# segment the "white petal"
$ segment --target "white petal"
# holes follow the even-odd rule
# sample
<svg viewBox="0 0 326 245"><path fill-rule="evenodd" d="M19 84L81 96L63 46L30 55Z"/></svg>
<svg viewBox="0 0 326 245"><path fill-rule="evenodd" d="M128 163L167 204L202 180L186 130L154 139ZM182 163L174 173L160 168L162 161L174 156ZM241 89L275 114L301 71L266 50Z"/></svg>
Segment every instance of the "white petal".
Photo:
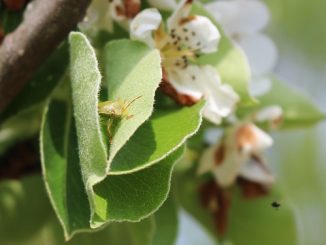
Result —
<svg viewBox="0 0 326 245"><path fill-rule="evenodd" d="M132 39L137 40L144 42L148 45L154 49L155 45L152 34L153 34L153 31L157 30L162 20L162 18L160 14L157 9L151 8L153 9L146 9L142 11L131 21L130 26L130 34Z"/></svg>
<svg viewBox="0 0 326 245"><path fill-rule="evenodd" d="M240 173L239 175L248 180L262 184L267 185L272 184L275 180L275 179L270 170L269 170L267 165L263 163L258 163L255 159L251 159L241 166Z"/></svg>
<svg viewBox="0 0 326 245"><path fill-rule="evenodd" d="M199 98L203 95L207 102L204 108L203 112L203 116L210 121L218 125L221 121L221 118L229 115L233 110L236 104L239 100L239 96L235 93L231 86L225 84L221 85L221 80L216 70L212 67L208 65L202 66L189 65L186 69L178 69L171 73L172 72L167 71L169 80L174 87L179 93L186 94Z"/></svg>
<svg viewBox="0 0 326 245"><path fill-rule="evenodd" d="M237 154L236 150L231 149L227 147L227 152L225 153L225 157L224 161L213 169L213 174L216 180L220 186L225 187L231 186L235 181L239 174L240 169L242 164L244 160L244 157L238 154Z"/></svg>
<svg viewBox="0 0 326 245"><path fill-rule="evenodd" d="M176 0L148 0L149 4L153 7L157 8L161 10L173 10L177 7L177 3Z"/></svg>
<svg viewBox="0 0 326 245"><path fill-rule="evenodd" d="M109 4L109 11L113 19L113 20L120 21L124 21L126 18L126 16L119 13L118 9L120 9L124 11L124 5L122 0L112 0Z"/></svg>
<svg viewBox="0 0 326 245"><path fill-rule="evenodd" d="M276 47L272 40L266 36L261 34L256 34L254 35L250 35L245 37L241 37L241 39L237 41L244 51L248 59L252 72L253 77L258 77L266 74L270 72L274 69L278 56Z"/></svg>
<svg viewBox="0 0 326 245"><path fill-rule="evenodd" d="M265 4L260 1L256 0L235 0L227 1L223 0L207 4L206 7L223 27L226 33L231 36L235 35L248 34L257 32L263 29L267 24L269 20L269 12Z"/></svg>
<svg viewBox="0 0 326 245"><path fill-rule="evenodd" d="M197 72L196 68L192 66L188 66L187 68L183 69L166 69L167 75L169 81L176 90L179 93L188 95L192 97L197 100L202 99L200 98L204 95L203 94L199 87L194 83L190 83L190 82L193 78L192 76Z"/></svg>
<svg viewBox="0 0 326 245"><path fill-rule="evenodd" d="M272 105L264 108L257 113L255 118L257 122L273 121L277 120L281 118L283 114L283 110L280 106L276 105Z"/></svg>
<svg viewBox="0 0 326 245"><path fill-rule="evenodd" d="M269 92L272 86L272 82L268 77L264 77L256 77L251 80L250 87L250 94L255 97L261 96Z"/></svg>
<svg viewBox="0 0 326 245"><path fill-rule="evenodd" d="M201 75L198 76L199 80L197 82L201 88L200 88L203 93L207 103L204 109L203 113L204 117L213 123L218 124L220 123L222 117L228 116L234 109L236 104L239 100L239 97L233 89L232 87L226 84L221 84L221 80L217 72L213 67L207 65L201 67L200 72Z"/></svg>
<svg viewBox="0 0 326 245"><path fill-rule="evenodd" d="M204 135L204 141L210 145L214 145L218 143L219 142L223 134L223 130L219 128L209 128L205 130Z"/></svg>
<svg viewBox="0 0 326 245"><path fill-rule="evenodd" d="M218 43L221 37L219 32L217 28L207 17L201 16L193 16L190 20L180 25L180 24L174 27L178 36L180 36L184 44L193 50L197 50L202 53L206 53L215 52L217 49Z"/></svg>
<svg viewBox="0 0 326 245"><path fill-rule="evenodd" d="M212 171L214 167L214 160L215 162L214 156L216 149L217 151L218 145L214 145L205 150L202 155L200 159L199 164L197 171L197 174L201 175L206 173Z"/></svg>
<svg viewBox="0 0 326 245"><path fill-rule="evenodd" d="M258 153L272 146L273 142L273 140L269 135L259 128L253 124L246 124L242 126L241 127L237 134L238 139L237 140L241 142L243 153L249 154L254 153Z"/></svg>
<svg viewBox="0 0 326 245"><path fill-rule="evenodd" d="M192 2L193 1L187 0L181 0L172 15L168 18L167 23L168 29L170 30L178 26L179 21L183 18L188 17L191 10Z"/></svg>

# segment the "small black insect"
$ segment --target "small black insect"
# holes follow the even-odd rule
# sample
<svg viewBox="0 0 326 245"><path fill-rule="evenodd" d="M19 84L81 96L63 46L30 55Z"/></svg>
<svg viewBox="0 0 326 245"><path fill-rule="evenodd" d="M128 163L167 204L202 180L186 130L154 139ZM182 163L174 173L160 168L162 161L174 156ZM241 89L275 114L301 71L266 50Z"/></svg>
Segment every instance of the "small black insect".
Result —
<svg viewBox="0 0 326 245"><path fill-rule="evenodd" d="M276 209L280 208L281 204L275 201L274 200L271 204L272 207Z"/></svg>

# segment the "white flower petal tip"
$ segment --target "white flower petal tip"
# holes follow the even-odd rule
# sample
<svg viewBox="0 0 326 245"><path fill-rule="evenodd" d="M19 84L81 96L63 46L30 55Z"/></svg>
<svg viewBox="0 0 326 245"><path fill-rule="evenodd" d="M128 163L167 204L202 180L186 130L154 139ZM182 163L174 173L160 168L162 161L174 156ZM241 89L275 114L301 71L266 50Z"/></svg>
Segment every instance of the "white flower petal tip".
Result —
<svg viewBox="0 0 326 245"><path fill-rule="evenodd" d="M253 182L259 183L265 185L270 185L274 183L275 182L275 178L266 164L263 160L258 157L257 158L253 157L253 158L249 159L246 163L242 165L239 175L244 178Z"/></svg>
<svg viewBox="0 0 326 245"><path fill-rule="evenodd" d="M191 10L191 8L193 0L181 0L173 13L168 19L167 21L167 25L170 30L174 27L176 27L178 26L178 22L182 19L188 17Z"/></svg>
<svg viewBox="0 0 326 245"><path fill-rule="evenodd" d="M178 22L178 26L175 26L176 32L178 34L185 40L185 44L192 50L197 50L201 53L209 53L217 51L218 44L221 37L220 33L217 28L207 17L203 16L192 16L188 18L182 19Z"/></svg>
<svg viewBox="0 0 326 245"><path fill-rule="evenodd" d="M140 10L141 4L140 0L111 0L109 3L109 11L113 19L114 20L120 22L124 22L128 23L128 21L136 16Z"/></svg>
<svg viewBox="0 0 326 245"><path fill-rule="evenodd" d="M267 93L271 90L272 85L272 81L269 78L265 77L261 77L259 78L255 78L251 81L249 91L250 89L250 94L254 97L258 97L263 95Z"/></svg>
<svg viewBox="0 0 326 245"><path fill-rule="evenodd" d="M212 172L214 176L217 183L222 187L228 187L234 184L239 174L240 169L242 161L244 160L240 158L242 157L235 152L234 152L224 149L224 158L221 163L214 168Z"/></svg>
<svg viewBox="0 0 326 245"><path fill-rule="evenodd" d="M146 9L141 12L131 21L130 26L130 34L132 39L137 40L144 42L148 45L154 49L155 45L153 37L153 31L156 31L159 27L163 18L161 16L157 9L151 8L153 9Z"/></svg>
<svg viewBox="0 0 326 245"><path fill-rule="evenodd" d="M177 4L175 0L148 0L148 1L151 6L161 10L170 10L170 11L175 9L177 6Z"/></svg>
<svg viewBox="0 0 326 245"><path fill-rule="evenodd" d="M280 106L274 105L263 108L255 116L256 121L259 122L267 122L265 121L271 122L275 122L281 120L283 115L283 110Z"/></svg>
<svg viewBox="0 0 326 245"><path fill-rule="evenodd" d="M256 34L248 36L242 37L238 42L241 47L244 51L248 59L249 64L251 68L253 77L258 77L268 73L272 72L276 64L278 58L278 54L277 49L274 43L270 38L265 35L261 34Z"/></svg>
<svg viewBox="0 0 326 245"><path fill-rule="evenodd" d="M215 151L217 150L217 146L215 145L214 145L205 150L200 159L198 168L197 170L197 174L200 175L213 171L215 159L214 158Z"/></svg>
<svg viewBox="0 0 326 245"><path fill-rule="evenodd" d="M253 124L246 124L239 127L236 133L236 139L238 146L241 151L241 152L249 154L254 153L256 153L264 150L272 146L273 142L273 139L266 133L257 127Z"/></svg>
<svg viewBox="0 0 326 245"><path fill-rule="evenodd" d="M228 35L232 36L236 36L240 34L249 34L257 32L263 29L267 24L269 20L270 16L268 9L265 4L260 1L256 0L233 0L227 1L223 0L221 1L213 2L205 5L206 9L212 13L215 18L223 27Z"/></svg>
<svg viewBox="0 0 326 245"><path fill-rule="evenodd" d="M206 129L204 133L204 140L207 144L212 145L213 145L217 144L219 140L220 140L223 135L223 130L218 128L208 128L210 129Z"/></svg>

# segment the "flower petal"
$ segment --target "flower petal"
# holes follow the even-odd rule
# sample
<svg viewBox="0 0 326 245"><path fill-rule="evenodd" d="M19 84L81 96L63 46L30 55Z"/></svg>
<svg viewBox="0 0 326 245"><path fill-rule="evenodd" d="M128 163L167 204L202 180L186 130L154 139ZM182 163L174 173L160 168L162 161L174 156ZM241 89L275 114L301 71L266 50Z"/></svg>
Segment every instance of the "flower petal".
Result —
<svg viewBox="0 0 326 245"><path fill-rule="evenodd" d="M214 168L214 154L216 151L218 147L218 145L214 145L205 150L202 155L200 159L199 164L197 171L197 174L200 175L207 173L213 170Z"/></svg>
<svg viewBox="0 0 326 245"><path fill-rule="evenodd" d="M201 16L192 16L187 19L173 27L177 36L181 38L183 44L192 50L195 50L201 53L207 53L216 52L218 44L221 36L217 28L207 17Z"/></svg>
<svg viewBox="0 0 326 245"><path fill-rule="evenodd" d="M205 143L210 144L208 145L213 145L217 144L218 140L219 142L220 140L223 135L223 130L219 128L209 128L205 130L204 135L204 139Z"/></svg>
<svg viewBox="0 0 326 245"><path fill-rule="evenodd" d="M197 100L199 100L203 95L202 91L200 91L199 86L198 86L194 83L190 83L197 72L197 69L193 66L188 66L187 68L183 69L177 69L179 68L171 69L166 69L167 76L168 80L178 93L183 94L189 95L190 96Z"/></svg>
<svg viewBox="0 0 326 245"><path fill-rule="evenodd" d="M172 15L168 18L167 23L168 29L170 30L177 26L178 26L179 21L184 18L188 17L191 10L192 2L194 1L190 0L181 0Z"/></svg>
<svg viewBox="0 0 326 245"><path fill-rule="evenodd" d="M264 161L259 161L258 159L252 158L251 159L241 166L240 173L239 175L248 180L258 183L266 185L272 184L275 180L275 179L268 167Z"/></svg>
<svg viewBox="0 0 326 245"><path fill-rule="evenodd" d="M168 79L178 92L183 94L187 94L191 96L199 98L202 96L206 99L207 102L204 108L203 113L204 117L217 125L221 122L221 118L229 115L233 110L235 106L239 99L239 97L234 91L231 86L224 84L222 86L220 78L216 70L212 67L208 65L202 66L189 65L184 69L176 69L172 72L167 71L168 75Z"/></svg>
<svg viewBox="0 0 326 245"><path fill-rule="evenodd" d="M227 146L227 152L225 153L225 157L224 161L213 169L213 174L218 184L222 187L227 187L232 185L235 181L239 174L240 169L242 164L244 160L244 156L241 155L236 152L236 150Z"/></svg>
<svg viewBox="0 0 326 245"><path fill-rule="evenodd" d="M281 118L282 118L283 113L283 109L279 106L277 105L273 105L264 108L258 112L255 116L256 121L259 122L264 122L268 121L271 122L279 120Z"/></svg>
<svg viewBox="0 0 326 245"><path fill-rule="evenodd" d="M111 15L113 20L120 21L124 21L126 19L124 5L122 0L111 0L109 4L109 11Z"/></svg>
<svg viewBox="0 0 326 245"><path fill-rule="evenodd" d="M250 35L245 37L241 37L238 41L239 44L244 51L248 59L252 72L253 78L258 77L266 74L272 71L275 66L277 60L277 56L278 56L276 47L272 40L266 36L262 34L256 34L254 35Z"/></svg>
<svg viewBox="0 0 326 245"><path fill-rule="evenodd" d="M241 125L238 129L236 133L236 141L241 150L242 154L247 154L258 153L270 147L273 143L273 139L266 133L253 124L251 123L246 123L248 124Z"/></svg>
<svg viewBox="0 0 326 245"><path fill-rule="evenodd" d="M177 2L174 0L148 0L148 1L151 6L161 10L174 10L177 6Z"/></svg>
<svg viewBox="0 0 326 245"><path fill-rule="evenodd" d="M263 29L267 24L269 20L269 12L265 4L260 1L256 0L235 0L227 1L223 0L221 1L213 2L205 5L207 9L223 27L226 33L231 36L235 36L243 34L249 34L257 32Z"/></svg>
<svg viewBox="0 0 326 245"><path fill-rule="evenodd" d="M130 26L130 34L132 39L137 40L144 42L148 45L154 49L155 45L153 38L153 31L157 30L159 27L162 20L162 18L160 14L157 9L152 8L150 9L146 9L142 11L131 21Z"/></svg>
<svg viewBox="0 0 326 245"><path fill-rule="evenodd" d="M256 77L251 80L250 86L249 91L250 89L250 94L255 97L261 96L265 94L270 90L272 86L272 81L268 78L263 76L261 77Z"/></svg>

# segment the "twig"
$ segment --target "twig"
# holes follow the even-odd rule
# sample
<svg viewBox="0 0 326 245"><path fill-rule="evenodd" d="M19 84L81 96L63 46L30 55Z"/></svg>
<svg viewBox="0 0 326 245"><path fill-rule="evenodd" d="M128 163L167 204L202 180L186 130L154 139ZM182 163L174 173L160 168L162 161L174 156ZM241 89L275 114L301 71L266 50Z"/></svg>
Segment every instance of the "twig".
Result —
<svg viewBox="0 0 326 245"><path fill-rule="evenodd" d="M0 111L1 113L10 102L21 90L38 68L67 35L83 17L91 0L34 0L28 7L26 11L24 20L13 33L6 35L0 47Z"/></svg>

